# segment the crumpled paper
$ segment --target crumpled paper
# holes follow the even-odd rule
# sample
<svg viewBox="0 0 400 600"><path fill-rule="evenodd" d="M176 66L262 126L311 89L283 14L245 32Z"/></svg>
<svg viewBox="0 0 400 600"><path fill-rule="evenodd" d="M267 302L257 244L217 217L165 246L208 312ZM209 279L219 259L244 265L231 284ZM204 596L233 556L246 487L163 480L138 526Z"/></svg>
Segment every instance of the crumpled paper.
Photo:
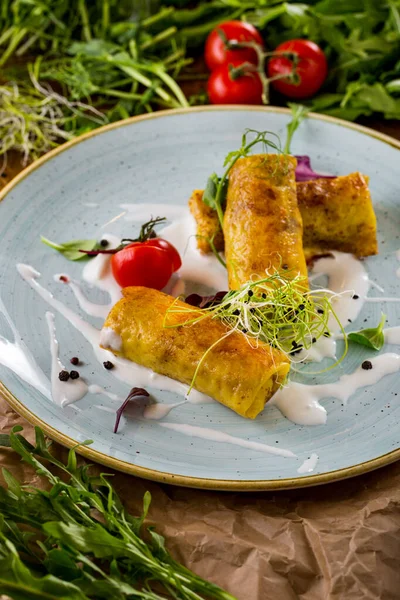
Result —
<svg viewBox="0 0 400 600"><path fill-rule="evenodd" d="M400 462L356 478L319 487L280 492L250 493L217 492L180 488L148 481L115 472L113 484L131 513L138 514L141 510L142 498L146 489L152 493L152 501L148 519L166 538L167 546L175 558L199 574L226 589L241 600L400 600L400 466ZM0 466L9 469L18 479L36 487L42 484L40 478L9 448L0 448ZM0 433L8 433L15 424L23 424L25 437L33 441L33 427L20 417L0 397ZM66 450L55 443L57 453L65 458ZM112 472L109 468L97 467L103 471Z"/></svg>

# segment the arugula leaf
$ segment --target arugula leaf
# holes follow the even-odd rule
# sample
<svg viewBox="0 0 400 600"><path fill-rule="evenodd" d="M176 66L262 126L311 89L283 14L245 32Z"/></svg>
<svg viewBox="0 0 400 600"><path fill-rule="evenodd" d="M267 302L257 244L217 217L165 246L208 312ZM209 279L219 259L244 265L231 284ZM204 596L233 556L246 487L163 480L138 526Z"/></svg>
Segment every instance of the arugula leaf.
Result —
<svg viewBox="0 0 400 600"><path fill-rule="evenodd" d="M89 600L87 596L73 583L64 581L52 575L46 575L40 578L36 578L24 564L21 559L14 544L6 538L4 534L0 531L0 589L2 593L16 600L33 600L37 599L50 600L58 600L61 598L67 600Z"/></svg>
<svg viewBox="0 0 400 600"><path fill-rule="evenodd" d="M41 241L45 244L61 253L66 258L69 260L74 261L80 260L88 256L79 250L91 251L96 249L98 245L97 240L92 239L80 240L73 240L60 244L51 241L43 236L41 236Z"/></svg>
<svg viewBox="0 0 400 600"><path fill-rule="evenodd" d="M90 476L89 465L78 465L75 448L70 449L66 464L54 457L41 429L35 428L36 438L34 446L21 435L21 426L15 426L9 437L11 447L42 476L48 479L50 486L47 490L22 486L9 472L4 473L8 489L0 487L0 590L15 600L59 600L87 600L91 598L123 600L162 600L166 593L177 600L193 600L202 597L218 600L236 600L233 596L199 577L172 559L165 547L164 537L151 530L146 542L143 538L142 526L152 498L149 493L144 494L142 515L136 518L127 513L105 474ZM62 471L62 478L55 474L54 467ZM161 594L153 590L153 584L156 589L162 589ZM29 525L28 533L24 525Z"/></svg>
<svg viewBox="0 0 400 600"><path fill-rule="evenodd" d="M383 347L384 343L384 336L383 329L386 319L386 315L382 314L381 320L379 324L376 328L370 328L354 332L349 333L347 337L351 341L360 345L363 345L378 351Z"/></svg>

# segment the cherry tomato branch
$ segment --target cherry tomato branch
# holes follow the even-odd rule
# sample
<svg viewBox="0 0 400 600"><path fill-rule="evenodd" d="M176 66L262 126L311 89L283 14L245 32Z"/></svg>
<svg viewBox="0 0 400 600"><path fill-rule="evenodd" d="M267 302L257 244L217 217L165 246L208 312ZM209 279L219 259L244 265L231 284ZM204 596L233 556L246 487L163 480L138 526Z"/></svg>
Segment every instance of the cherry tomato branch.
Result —
<svg viewBox="0 0 400 600"><path fill-rule="evenodd" d="M249 24L236 21L219 24L210 34L205 44L205 60L212 72L208 82L208 92L211 103L220 103L269 104L269 92L271 84L284 95L294 98L306 98L314 94L322 85L327 75L327 63L322 50L315 44L307 40L291 40L280 45L273 51L265 50L263 41L257 29Z"/></svg>

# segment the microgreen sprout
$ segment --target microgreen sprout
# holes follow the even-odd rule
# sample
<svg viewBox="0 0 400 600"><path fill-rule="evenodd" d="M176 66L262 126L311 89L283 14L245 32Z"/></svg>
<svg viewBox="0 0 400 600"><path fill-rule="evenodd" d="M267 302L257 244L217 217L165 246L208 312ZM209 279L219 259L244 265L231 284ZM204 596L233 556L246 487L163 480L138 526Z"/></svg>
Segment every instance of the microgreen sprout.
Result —
<svg viewBox="0 0 400 600"><path fill-rule="evenodd" d="M187 313L188 318L183 325L192 325L208 318L221 320L231 332L236 331L246 335L247 339L252 346L257 346L259 342L264 342L288 354L292 361L296 363L296 356L302 351L307 352L317 340L324 336L329 336L329 320L334 319L343 333L343 328L332 306L332 292L325 290L305 291L306 278L299 275L291 277L289 272L284 273L276 271L264 278L248 282L238 290L227 292L219 303L203 309L190 307L183 307L174 302L167 312L164 327L177 327L168 323L168 314L177 313ZM347 349L347 342L344 353L331 368L339 363L345 356Z"/></svg>

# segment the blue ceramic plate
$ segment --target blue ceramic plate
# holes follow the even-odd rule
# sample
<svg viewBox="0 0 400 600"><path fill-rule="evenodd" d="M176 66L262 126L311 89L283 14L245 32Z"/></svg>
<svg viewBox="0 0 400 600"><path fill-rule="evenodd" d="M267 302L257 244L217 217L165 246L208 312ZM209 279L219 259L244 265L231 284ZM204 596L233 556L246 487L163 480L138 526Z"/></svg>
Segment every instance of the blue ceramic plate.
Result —
<svg viewBox="0 0 400 600"><path fill-rule="evenodd" d="M16 270L16 262L30 263L42 273L41 283L79 314L80 310L70 290L53 282L53 274L64 270L79 278L83 266L68 261L39 242L40 232L55 240L98 237L106 222L108 232L126 236L127 223L117 217L122 211L120 204L153 202L185 205L192 189L202 187L211 172L220 170L226 153L237 148L243 129L272 130L285 139L285 126L291 118L287 110L272 108L222 107L163 112L114 124L58 148L27 169L4 190L0 207L0 272L2 313L7 311L16 331L0 313L0 334L9 341L19 334L47 379L50 373L48 333L45 317L47 304L21 279ZM113 434L115 403L107 397L89 395L77 404L61 409L5 366L0 365L1 389L12 406L31 422L41 425L51 437L68 446L92 438L91 448L82 448L82 453L96 461L146 478L194 487L247 490L301 487L356 475L400 458L400 411L399 374L388 375L378 385L359 390L345 407L331 399L323 402L329 414L326 426L300 427L285 419L276 408L269 407L254 422L243 419L221 405L185 405L171 412L163 421L215 429L243 439L289 449L299 457L291 460L224 443L183 436L152 421L128 419L120 433ZM382 135L335 119L313 115L299 128L291 150L296 154L309 154L317 171L343 175L356 170L368 174L379 226L380 254L364 262L372 279L378 279L388 296L399 296L400 281L397 277L400 219L398 168L400 143ZM82 336L56 313L57 334L64 363L75 353L85 361L80 375L124 396L128 388L100 367ZM359 346L353 348L340 368L319 377L321 383L335 380L342 374L352 372L371 352ZM381 305L369 303L353 326L361 329L364 318L378 322ZM314 452L320 457L312 474L298 474L298 467ZM389 303L384 307L390 326L399 323L399 303ZM180 400L169 393L153 392L163 403ZM97 326L101 326L99 319L89 318ZM384 349L395 352L394 346Z"/></svg>

